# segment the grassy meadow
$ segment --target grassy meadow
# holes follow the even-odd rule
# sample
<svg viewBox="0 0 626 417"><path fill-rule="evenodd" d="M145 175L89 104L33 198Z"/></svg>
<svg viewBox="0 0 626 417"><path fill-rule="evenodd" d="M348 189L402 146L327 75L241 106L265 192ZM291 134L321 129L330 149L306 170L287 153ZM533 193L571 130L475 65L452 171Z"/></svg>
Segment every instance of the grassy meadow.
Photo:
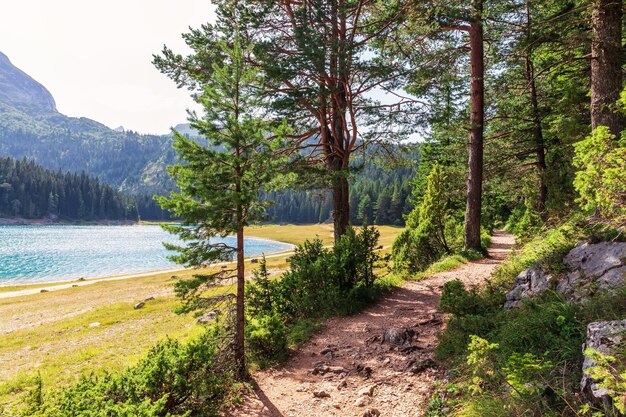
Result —
<svg viewBox="0 0 626 417"><path fill-rule="evenodd" d="M59 386L75 380L85 373L121 369L136 362L156 342L167 337L186 339L200 332L200 326L196 326L196 318L190 315L178 315L173 312L178 303L172 291L172 284L176 279L190 276L197 271L183 270L174 272L156 273L129 279L103 279L76 283L80 286L40 293L0 299L0 404L8 405L17 400L32 385L37 374L41 375L45 387ZM296 244L318 237L327 245L333 244L332 225L277 226L266 225L249 228L247 236L271 239ZM267 268L275 275L287 268L286 253L267 256ZM382 225L380 244L387 250L401 229ZM32 288L41 289L51 285L38 284L34 286L2 287L0 292L4 293ZM133 305L150 297L156 297L136 311ZM256 267L247 259L248 272Z"/></svg>

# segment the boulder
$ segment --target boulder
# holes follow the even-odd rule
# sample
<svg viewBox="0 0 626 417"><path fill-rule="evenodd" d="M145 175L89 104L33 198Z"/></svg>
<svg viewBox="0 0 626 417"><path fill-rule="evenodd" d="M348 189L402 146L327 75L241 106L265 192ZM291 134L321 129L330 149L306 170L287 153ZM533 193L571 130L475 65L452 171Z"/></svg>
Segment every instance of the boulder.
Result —
<svg viewBox="0 0 626 417"><path fill-rule="evenodd" d="M556 292L564 296L567 300L577 302L584 301L599 291L606 292L626 285L626 242L601 242L596 244L584 243L579 244L567 254L563 261L569 272L555 278L536 266L522 271L516 278L514 288L506 295L505 310L520 307L523 299L539 295L551 288L555 288Z"/></svg>
<svg viewBox="0 0 626 417"><path fill-rule="evenodd" d="M140 309L146 304L144 302L140 302L136 304L135 303L134 308L135 310Z"/></svg>
<svg viewBox="0 0 626 417"><path fill-rule="evenodd" d="M523 299L535 296L541 294L549 289L552 276L546 273L541 269L537 267L532 267L523 271L516 277L515 286L506 296L506 300L504 307L507 310L519 307Z"/></svg>
<svg viewBox="0 0 626 417"><path fill-rule="evenodd" d="M208 312L199 318L197 321L198 324L206 324L210 322L214 322L217 319L218 311L213 310Z"/></svg>
<svg viewBox="0 0 626 417"><path fill-rule="evenodd" d="M572 301L583 301L598 291L610 291L626 284L626 242L601 242L594 244L584 243L578 245L565 256L564 263L570 271L563 279L559 280L556 291Z"/></svg>
<svg viewBox="0 0 626 417"><path fill-rule="evenodd" d="M583 345L583 353L588 347L606 355L610 355L614 353L614 347L618 345L624 340L626 340L626 320L621 320L617 321L603 321L590 323L587 327L587 335L585 343ZM593 361L586 356L583 363L583 376L581 380L581 391L588 393L595 399L606 401L608 397L608 391L596 385L591 377L585 374L585 370L596 365Z"/></svg>
<svg viewBox="0 0 626 417"><path fill-rule="evenodd" d="M603 275L611 269L623 266L626 256L626 242L601 242L595 244L583 243L578 245L567 254L563 260L565 265L571 270L580 270L586 277L599 277Z"/></svg>

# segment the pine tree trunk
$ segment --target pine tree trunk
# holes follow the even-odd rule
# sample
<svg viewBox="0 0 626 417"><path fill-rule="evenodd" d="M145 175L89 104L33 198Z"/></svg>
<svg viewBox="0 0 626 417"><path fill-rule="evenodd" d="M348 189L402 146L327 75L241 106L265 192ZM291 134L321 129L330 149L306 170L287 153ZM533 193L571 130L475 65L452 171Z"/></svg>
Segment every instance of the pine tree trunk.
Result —
<svg viewBox="0 0 626 417"><path fill-rule="evenodd" d="M623 127L623 120L619 113L613 111L612 107L619 98L622 87L622 65L623 61L622 48L622 0L592 0L592 46L591 77L591 116L593 129L599 126L608 126L612 134L619 135Z"/></svg>
<svg viewBox="0 0 626 417"><path fill-rule="evenodd" d="M245 280L244 257L244 231L241 227L237 232L237 282L236 305L236 323L235 346L235 352L236 370L237 374L240 379L245 379L246 375L244 337L245 316L244 301Z"/></svg>
<svg viewBox="0 0 626 417"><path fill-rule="evenodd" d="M539 109L538 98L534 76L534 71L531 56L526 56L526 76L530 93L531 104L532 108L533 126L533 138L537 160L536 166L538 171L538 195L537 210L543 217L545 214L547 195L548 190L545 181L545 172L547 168L545 154L545 146Z"/></svg>
<svg viewBox="0 0 626 417"><path fill-rule="evenodd" d="M470 23L469 37L470 41L470 56L471 76L470 95L471 123L469 139L469 151L467 191L467 200L465 218L465 249L481 250L480 228L481 222L482 188L483 174L483 140L484 118L484 61L483 28L481 19L482 11L482 1L478 0L473 3L477 15L475 20Z"/></svg>
<svg viewBox="0 0 626 417"><path fill-rule="evenodd" d="M328 166L334 176L332 190L332 209L334 232L334 240L336 244L344 233L345 233L350 222L349 184L347 178L342 172L342 165L341 160L337 159L332 159Z"/></svg>
<svg viewBox="0 0 626 417"><path fill-rule="evenodd" d="M532 54L532 50L530 46L526 49L525 64L525 74L529 89L532 112L533 126L533 139L537 161L536 165L538 173L538 193L537 210L540 214L542 218L546 218L546 205L548 189L545 180L545 172L547 168L545 154L545 144L543 134L537 89L535 79L535 72ZM530 0L526 0L526 40L531 46L533 37L532 34L533 24Z"/></svg>

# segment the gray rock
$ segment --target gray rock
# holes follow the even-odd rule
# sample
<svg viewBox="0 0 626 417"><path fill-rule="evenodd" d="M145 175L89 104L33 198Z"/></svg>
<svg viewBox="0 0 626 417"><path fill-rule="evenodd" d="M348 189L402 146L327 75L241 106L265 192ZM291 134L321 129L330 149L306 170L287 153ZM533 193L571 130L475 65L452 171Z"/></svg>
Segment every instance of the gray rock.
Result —
<svg viewBox="0 0 626 417"><path fill-rule="evenodd" d="M136 304L135 303L134 308L135 310L140 309L146 304L144 302L140 302Z"/></svg>
<svg viewBox="0 0 626 417"><path fill-rule="evenodd" d="M626 242L602 242L596 244L582 243L578 245L567 254L563 261L570 272L556 278L555 284L552 277L539 268L535 267L528 268L517 276L514 287L506 296L505 309L519 308L523 299L541 294L555 285L556 292L564 296L568 301L583 302L598 291L607 292L626 285Z"/></svg>
<svg viewBox="0 0 626 417"><path fill-rule="evenodd" d="M504 308L507 310L520 307L523 299L539 295L543 293L549 289L552 278L552 276L546 273L541 269L534 266L523 271L516 277L515 286L506 296L507 301L505 303Z"/></svg>
<svg viewBox="0 0 626 417"><path fill-rule="evenodd" d="M567 254L564 259L564 264L572 271L578 270L582 272L585 277L594 277L598 278L603 275L611 269L624 265L626 257L626 242L601 242L594 244L585 243L578 245Z"/></svg>
<svg viewBox="0 0 626 417"><path fill-rule="evenodd" d="M399 346L403 346L410 345L413 339L416 334L415 330L407 328L389 328L384 331L383 337L383 341L393 345Z"/></svg>
<svg viewBox="0 0 626 417"><path fill-rule="evenodd" d="M156 299L154 296L151 296L149 297L144 300L145 302L152 301Z"/></svg>
<svg viewBox="0 0 626 417"><path fill-rule="evenodd" d="M197 321L198 324L206 324L210 322L214 322L217 319L218 311L213 310L208 312L199 318Z"/></svg>
<svg viewBox="0 0 626 417"><path fill-rule="evenodd" d="M590 323L587 328L587 337L583 347L583 353L587 348L591 348L603 354L608 355L613 354L613 347L619 344L626 339L626 320L621 320L617 321L607 321ZM585 370L596 365L591 359L585 357L583 364L583 376L581 380L581 391L590 393L594 399L605 400L608 396L608 391L596 385L591 377L585 374Z"/></svg>
<svg viewBox="0 0 626 417"><path fill-rule="evenodd" d="M626 284L626 242L601 242L596 244L585 243L578 245L568 253L564 259L564 264L572 271L559 281L556 291L572 301L583 301L599 291L607 292Z"/></svg>

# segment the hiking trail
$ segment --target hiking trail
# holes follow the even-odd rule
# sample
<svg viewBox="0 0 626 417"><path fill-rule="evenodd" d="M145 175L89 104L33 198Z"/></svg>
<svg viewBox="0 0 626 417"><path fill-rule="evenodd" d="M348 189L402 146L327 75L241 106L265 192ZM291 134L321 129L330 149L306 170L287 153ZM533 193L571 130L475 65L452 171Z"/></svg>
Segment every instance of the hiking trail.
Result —
<svg viewBox="0 0 626 417"><path fill-rule="evenodd" d="M285 362L277 367L253 374L255 392L245 396L243 405L228 411L229 417L301 417L318 416L329 417L415 417L424 415L434 383L441 374L434 361L434 352L437 345L437 337L445 325L445 315L438 310L441 291L446 282L459 279L469 288L481 285L489 278L496 267L504 260L514 244L514 236L503 231L495 231L486 258L468 263L454 270L435 274L418 281L408 282L360 313L351 316L330 318L313 338L304 344Z"/></svg>

